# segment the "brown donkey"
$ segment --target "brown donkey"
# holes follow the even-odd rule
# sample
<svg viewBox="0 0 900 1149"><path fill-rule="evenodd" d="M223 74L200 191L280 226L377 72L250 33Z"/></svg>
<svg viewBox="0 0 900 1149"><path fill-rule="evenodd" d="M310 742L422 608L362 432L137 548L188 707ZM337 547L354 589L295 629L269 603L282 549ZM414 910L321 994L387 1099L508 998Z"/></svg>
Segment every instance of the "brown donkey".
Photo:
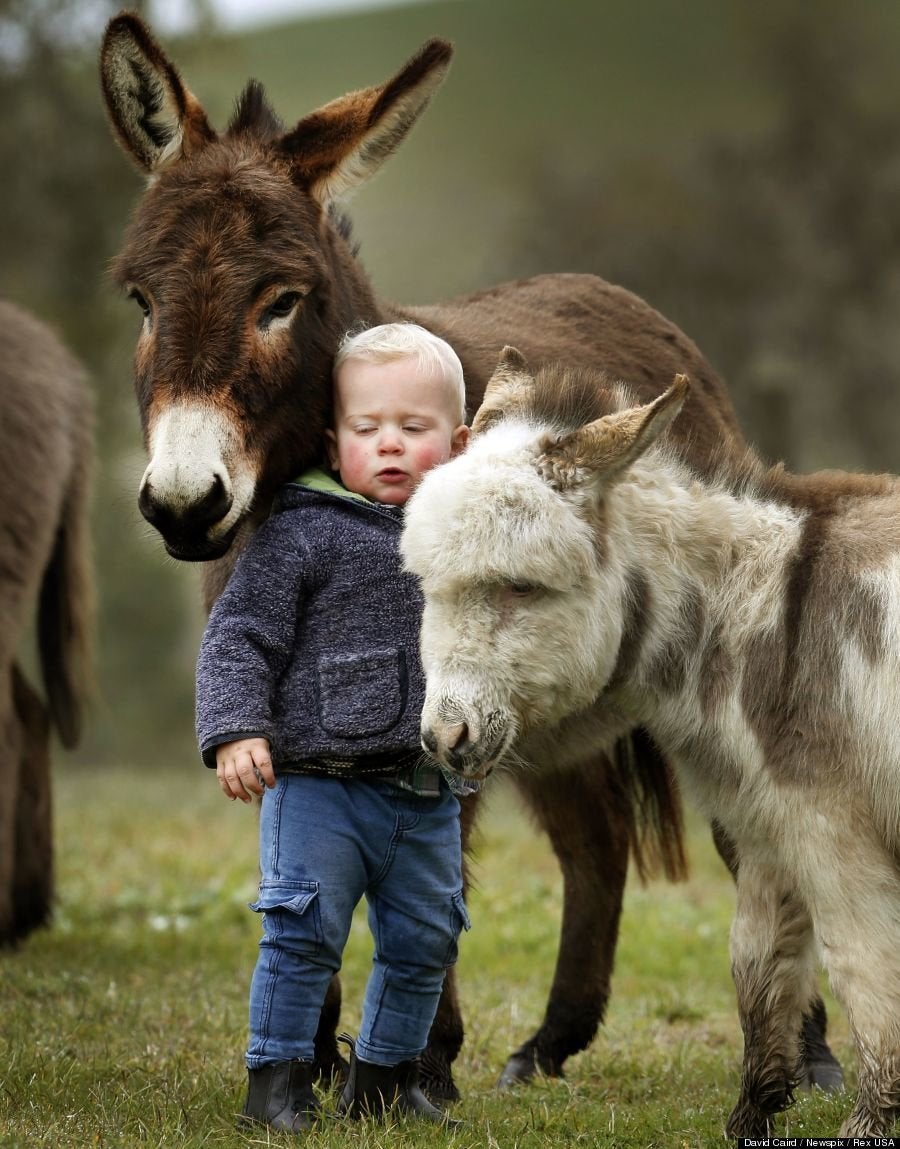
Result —
<svg viewBox="0 0 900 1149"><path fill-rule="evenodd" d="M0 728L3 750L0 795L0 945L9 945L48 920L53 889L49 741L51 723L66 747L75 746L80 734L84 693L88 679L93 593L88 553L88 490L92 453L92 402L80 367L45 326L15 306L0 300L0 490L4 495L0 515ZM27 681L15 658L36 600L38 605L37 633L46 705Z"/></svg>
<svg viewBox="0 0 900 1149"><path fill-rule="evenodd" d="M254 81L244 89L226 132L219 134L141 20L123 13L106 28L100 70L107 109L119 143L149 179L115 265L115 277L143 313L135 360L136 389L149 461L138 496L141 509L175 558L208 561L204 581L208 606L224 584L242 542L264 518L275 490L320 456L330 401L330 368L340 337L353 325L412 319L451 342L463 362L471 410L478 405L502 344L515 341L535 363L564 358L638 381L648 397L660 393L678 370L695 380L680 445L687 458L704 469L722 442L744 449L725 388L690 339L640 299L591 275L550 275L514 283L432 307L402 308L377 298L358 260L337 201L372 175L397 148L444 78L451 58L451 45L433 39L387 83L336 99L285 130ZM646 738L636 735L627 750L643 781L642 794L623 788L624 772L592 746L561 788L535 773L516 782L560 860L564 880L563 935L544 1023L509 1059L501 1082L528 1079L536 1070L559 1075L567 1057L589 1044L606 1009L629 852L654 843L670 878L683 871L680 811L666 768ZM423 1062L424 1078L433 1097L455 1097L451 1065L461 1046L463 1027L451 975ZM338 1065L334 1034L339 998L336 985L323 1018L317 1055L322 1066ZM478 802L470 798L463 811L463 835L468 839Z"/></svg>

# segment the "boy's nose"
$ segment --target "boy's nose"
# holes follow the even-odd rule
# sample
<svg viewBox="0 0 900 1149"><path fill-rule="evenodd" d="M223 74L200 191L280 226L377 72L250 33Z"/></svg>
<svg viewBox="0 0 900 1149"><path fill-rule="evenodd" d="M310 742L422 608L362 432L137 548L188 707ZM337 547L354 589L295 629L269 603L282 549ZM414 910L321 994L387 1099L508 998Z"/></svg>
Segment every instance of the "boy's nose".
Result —
<svg viewBox="0 0 900 1149"><path fill-rule="evenodd" d="M402 448L402 441L400 436L392 432L383 432L379 440L379 452L383 454L392 453L398 453Z"/></svg>

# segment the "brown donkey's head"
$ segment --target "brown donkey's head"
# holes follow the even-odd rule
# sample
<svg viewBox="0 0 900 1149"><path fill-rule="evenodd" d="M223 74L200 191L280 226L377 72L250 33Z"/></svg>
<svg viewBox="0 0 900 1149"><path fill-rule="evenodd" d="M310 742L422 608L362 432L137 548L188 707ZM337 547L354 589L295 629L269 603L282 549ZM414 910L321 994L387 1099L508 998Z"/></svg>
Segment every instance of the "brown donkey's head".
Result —
<svg viewBox="0 0 900 1149"><path fill-rule="evenodd" d="M331 361L342 333L355 321L377 322L378 305L353 253L333 205L372 174L401 142L446 74L452 49L445 41L430 41L386 84L346 95L311 113L286 133L255 81L246 86L225 134L218 134L141 19L125 12L108 23L101 52L101 79L108 113L121 147L150 178L114 265L114 276L144 313L135 356L135 382L149 462L140 487L139 509L162 535L170 555L201 561L226 553L240 524L300 469L318 459L330 402Z"/></svg>

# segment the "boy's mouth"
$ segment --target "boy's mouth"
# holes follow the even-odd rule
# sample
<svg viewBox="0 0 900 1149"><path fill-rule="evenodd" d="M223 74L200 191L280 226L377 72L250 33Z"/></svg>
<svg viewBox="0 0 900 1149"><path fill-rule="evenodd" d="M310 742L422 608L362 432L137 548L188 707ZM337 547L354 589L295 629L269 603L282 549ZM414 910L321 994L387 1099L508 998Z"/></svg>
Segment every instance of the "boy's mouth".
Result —
<svg viewBox="0 0 900 1149"><path fill-rule="evenodd" d="M385 468L377 473L377 478L383 481L390 482L400 482L408 477L405 471L397 468Z"/></svg>

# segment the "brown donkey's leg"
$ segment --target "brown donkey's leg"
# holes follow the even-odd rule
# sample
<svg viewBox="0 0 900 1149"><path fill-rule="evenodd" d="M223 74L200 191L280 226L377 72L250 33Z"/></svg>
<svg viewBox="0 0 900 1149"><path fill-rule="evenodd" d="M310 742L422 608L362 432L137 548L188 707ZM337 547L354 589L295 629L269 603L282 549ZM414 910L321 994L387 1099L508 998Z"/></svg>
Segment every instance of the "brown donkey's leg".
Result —
<svg viewBox="0 0 900 1149"><path fill-rule="evenodd" d="M346 1080L350 1065L342 1056L337 1045L337 1034L339 1026L342 996L339 975L334 975L330 981L321 1012L314 1044L314 1073L323 1084L341 1088Z"/></svg>
<svg viewBox="0 0 900 1149"><path fill-rule="evenodd" d="M19 747L17 756L19 777L15 817L15 859L12 877L12 910L14 939L20 939L49 921L52 907L54 873L53 867L52 816L48 715L43 702L18 669L13 666L13 718L18 728Z"/></svg>
<svg viewBox="0 0 900 1149"><path fill-rule="evenodd" d="M456 983L455 967L447 970L437 1013L430 1032L428 1044L421 1058L420 1071L420 1084L435 1105L459 1100L460 1094L453 1078L452 1066L462 1047L464 1030ZM468 889L468 870L466 853L481 801L481 795L476 793L460 799L463 860L464 892Z"/></svg>
<svg viewBox="0 0 900 1149"><path fill-rule="evenodd" d="M802 1020L800 1049L801 1053L798 1087L804 1089L819 1088L826 1092L837 1092L843 1088L844 1081L842 1069L827 1043L827 1016L825 1006L821 996L816 994ZM738 867L735 847L719 824L713 820L712 827L713 841L720 856L736 880Z"/></svg>
<svg viewBox="0 0 900 1149"><path fill-rule="evenodd" d="M538 1030L510 1056L498 1082L502 1088L527 1080L537 1072L562 1077L565 1059L588 1046L603 1018L608 998L629 856L630 812L621 791L611 783L610 765L604 758L596 758L577 771L517 774L515 781L538 824L547 833L563 871L563 911L560 947L545 1016Z"/></svg>

